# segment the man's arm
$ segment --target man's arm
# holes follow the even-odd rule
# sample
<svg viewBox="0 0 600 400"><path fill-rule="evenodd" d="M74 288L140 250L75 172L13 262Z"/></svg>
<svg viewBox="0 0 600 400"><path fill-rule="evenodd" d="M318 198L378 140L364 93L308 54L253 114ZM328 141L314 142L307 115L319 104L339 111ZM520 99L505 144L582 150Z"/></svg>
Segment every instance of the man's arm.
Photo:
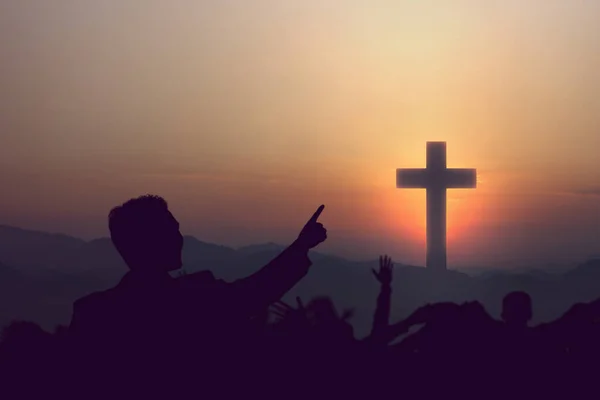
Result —
<svg viewBox="0 0 600 400"><path fill-rule="evenodd" d="M380 290L377 300L377 306L374 314L374 318L372 328L372 334L376 334L381 331L385 330L389 325L389 318L391 306L391 294L392 290L390 284L382 284Z"/></svg>
<svg viewBox="0 0 600 400"><path fill-rule="evenodd" d="M275 258L257 272L248 277L240 279L228 284L228 292L233 293L238 302L236 307L240 307L244 312L252 314L264 309L281 298L301 280L307 273L312 263L308 257L308 249L300 243L295 242L287 248Z"/></svg>
<svg viewBox="0 0 600 400"><path fill-rule="evenodd" d="M261 311L279 299L300 281L307 273L312 263L308 257L308 251L326 239L326 229L316 221L323 210L324 206L320 206L319 208L303 228L297 240L274 259L256 273L248 277L234 282L228 285L228 293L232 293L236 301L236 306L245 314L252 315Z"/></svg>
<svg viewBox="0 0 600 400"><path fill-rule="evenodd" d="M379 271L373 270L373 273L381 285L377 301L377 306L375 311L371 334L371 335L375 336L382 332L384 332L389 325L389 318L391 306L391 286L393 266L392 260L386 256L382 256L379 261Z"/></svg>

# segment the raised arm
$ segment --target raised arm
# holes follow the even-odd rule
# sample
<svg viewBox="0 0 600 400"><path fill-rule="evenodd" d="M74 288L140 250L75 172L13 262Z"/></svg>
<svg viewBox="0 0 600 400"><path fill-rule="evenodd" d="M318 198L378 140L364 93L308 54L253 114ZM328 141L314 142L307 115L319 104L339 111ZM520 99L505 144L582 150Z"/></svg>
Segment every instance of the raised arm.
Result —
<svg viewBox="0 0 600 400"><path fill-rule="evenodd" d="M377 301L377 306L375 311L371 334L374 337L382 333L388 328L391 305L391 283L393 275L393 264L391 258L386 255L379 258L379 270L377 271L373 269L372 271L375 277L380 284L380 292Z"/></svg>
<svg viewBox="0 0 600 400"><path fill-rule="evenodd" d="M243 313L251 315L265 309L271 304L278 300L301 280L307 273L311 263L308 257L308 251L324 241L327 237L325 228L317 221L324 208L322 204L303 228L296 241L260 270L251 276L236 281L228 285L228 292L233 294Z"/></svg>

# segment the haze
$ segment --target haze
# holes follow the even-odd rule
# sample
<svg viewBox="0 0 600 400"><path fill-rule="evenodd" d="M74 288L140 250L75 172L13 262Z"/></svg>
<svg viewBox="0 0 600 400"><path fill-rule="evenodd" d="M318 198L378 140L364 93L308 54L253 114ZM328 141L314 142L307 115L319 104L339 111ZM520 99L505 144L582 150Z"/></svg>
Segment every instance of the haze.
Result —
<svg viewBox="0 0 600 400"><path fill-rule="evenodd" d="M426 140L448 141L448 167L478 168L480 186L475 190L449 190L449 266L498 265L577 261L600 252L600 3L595 1L423 1L343 0L267 1L49 0L45 1L3 0L0 11L0 223L90 238L107 235L108 209L141 193L164 195L185 232L204 240L233 246L270 241L289 243L319 204L327 204L322 219L331 237L321 250L352 257L367 258L386 252L401 262L423 265L425 252L425 191L395 189L395 169L424 167Z"/></svg>

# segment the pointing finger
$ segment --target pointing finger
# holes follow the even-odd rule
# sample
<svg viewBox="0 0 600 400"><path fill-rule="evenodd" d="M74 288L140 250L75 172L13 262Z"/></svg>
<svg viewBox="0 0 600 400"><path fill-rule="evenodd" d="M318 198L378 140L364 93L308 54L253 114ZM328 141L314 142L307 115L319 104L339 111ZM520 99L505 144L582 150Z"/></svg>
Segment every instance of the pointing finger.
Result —
<svg viewBox="0 0 600 400"><path fill-rule="evenodd" d="M313 215L308 222L311 223L315 223L318 219L324 209L325 205L321 205Z"/></svg>

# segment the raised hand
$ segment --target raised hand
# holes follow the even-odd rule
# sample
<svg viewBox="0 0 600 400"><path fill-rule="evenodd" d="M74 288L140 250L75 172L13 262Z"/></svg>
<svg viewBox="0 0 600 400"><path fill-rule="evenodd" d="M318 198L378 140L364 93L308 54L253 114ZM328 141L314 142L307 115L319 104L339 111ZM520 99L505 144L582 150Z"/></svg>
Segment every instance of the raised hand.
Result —
<svg viewBox="0 0 600 400"><path fill-rule="evenodd" d="M379 272L372 268L372 271L377 280L382 284L388 285L391 283L393 275L393 264L391 258L386 255L380 256L379 261Z"/></svg>
<svg viewBox="0 0 600 400"><path fill-rule="evenodd" d="M321 205L309 220L303 228L298 237L297 241L307 248L310 249L315 247L319 244L326 240L327 236L327 232L323 225L317 221L325 206Z"/></svg>

